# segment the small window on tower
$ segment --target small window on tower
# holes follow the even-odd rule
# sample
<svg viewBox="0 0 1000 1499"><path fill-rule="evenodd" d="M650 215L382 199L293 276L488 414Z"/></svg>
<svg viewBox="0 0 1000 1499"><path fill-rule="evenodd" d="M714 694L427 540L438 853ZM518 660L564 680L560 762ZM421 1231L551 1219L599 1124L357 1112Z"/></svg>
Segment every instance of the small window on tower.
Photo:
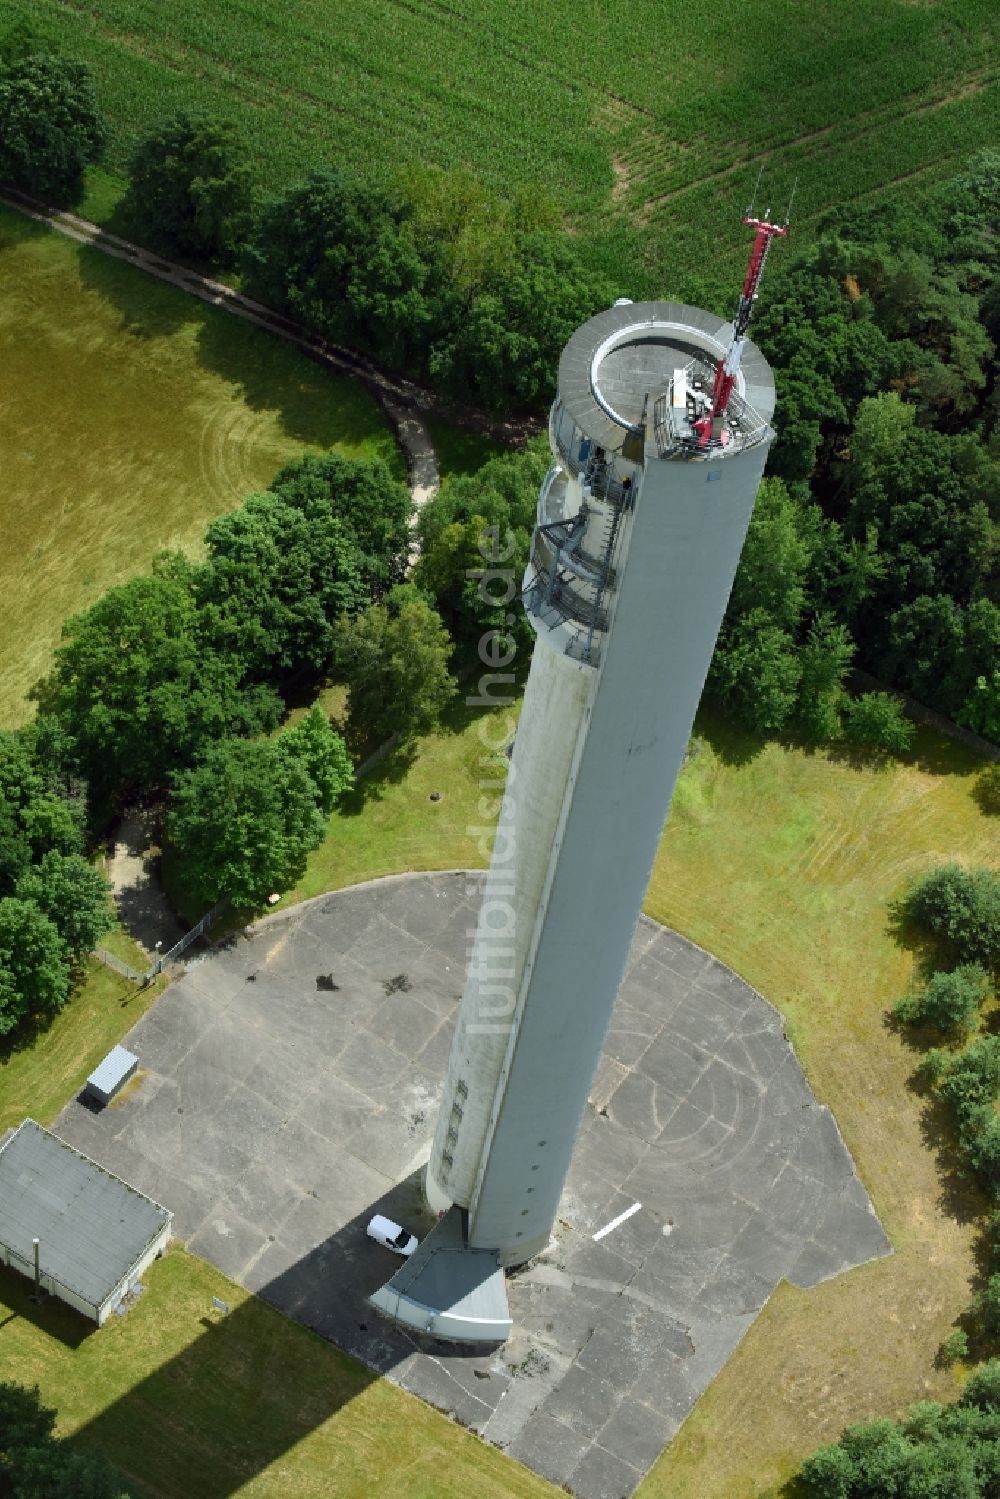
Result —
<svg viewBox="0 0 1000 1499"><path fill-rule="evenodd" d="M713 470L709 470L707 474L707 481L710 482L721 480L722 474L721 467Z"/></svg>

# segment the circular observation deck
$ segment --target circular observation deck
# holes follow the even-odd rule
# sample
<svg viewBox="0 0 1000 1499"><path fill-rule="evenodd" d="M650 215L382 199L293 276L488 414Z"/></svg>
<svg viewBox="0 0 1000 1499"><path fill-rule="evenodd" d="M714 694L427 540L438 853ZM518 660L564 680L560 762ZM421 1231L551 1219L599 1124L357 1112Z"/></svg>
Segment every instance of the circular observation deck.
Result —
<svg viewBox="0 0 1000 1499"><path fill-rule="evenodd" d="M620 304L596 315L574 333L563 350L559 366L557 399L553 414L553 429L565 431L570 424L580 439L587 439L610 455L619 453L629 433L640 431L647 396L666 391L679 369L687 369L691 390L710 392L715 366L730 344L733 325L702 309L665 300ZM769 421L775 402L773 377L762 353L747 339L734 394L737 403L753 415L746 423L746 432Z"/></svg>

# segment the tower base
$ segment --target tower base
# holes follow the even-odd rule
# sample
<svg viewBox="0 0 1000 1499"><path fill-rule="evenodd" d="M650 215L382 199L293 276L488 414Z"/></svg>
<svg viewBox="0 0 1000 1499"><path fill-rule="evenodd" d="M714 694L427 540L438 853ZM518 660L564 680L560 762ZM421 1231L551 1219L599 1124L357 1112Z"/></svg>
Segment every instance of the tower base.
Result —
<svg viewBox="0 0 1000 1499"><path fill-rule="evenodd" d="M512 1329L503 1270L494 1251L469 1248L465 1242L461 1209L452 1207L387 1283L369 1298L371 1305L388 1318L425 1335L454 1342L495 1345L506 1340Z"/></svg>

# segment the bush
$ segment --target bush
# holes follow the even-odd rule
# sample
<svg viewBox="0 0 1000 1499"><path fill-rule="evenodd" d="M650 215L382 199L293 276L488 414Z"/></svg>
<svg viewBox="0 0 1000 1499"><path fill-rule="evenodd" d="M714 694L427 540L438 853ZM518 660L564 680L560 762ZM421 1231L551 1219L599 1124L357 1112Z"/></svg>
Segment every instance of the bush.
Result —
<svg viewBox="0 0 1000 1499"><path fill-rule="evenodd" d="M1000 1411L1000 1360L992 1359L969 1378L960 1396L959 1404L964 1407L976 1407L985 1411Z"/></svg>
<svg viewBox="0 0 1000 1499"><path fill-rule="evenodd" d="M893 1014L902 1021L926 1026L946 1034L959 1035L974 1029L978 1020L980 1007L985 996L988 981L986 971L979 964L968 964L949 972L935 973L923 991L905 996L894 1007Z"/></svg>
<svg viewBox="0 0 1000 1499"><path fill-rule="evenodd" d="M98 111L89 71L83 63L46 54L34 54L18 59L0 73L0 181L61 203L75 200L81 189L84 168L102 157L107 133Z"/></svg>
<svg viewBox="0 0 1000 1499"><path fill-rule="evenodd" d="M995 1194L1000 1193L1000 1122L995 1105L1000 1088L1000 1037L982 1036L956 1057L938 1053L936 1092L951 1107L960 1151L971 1172L980 1178L985 1188ZM1000 1276L996 1276L996 1309L1000 1328Z"/></svg>
<svg viewBox="0 0 1000 1499"><path fill-rule="evenodd" d="M942 1342L939 1352L940 1361L948 1366L968 1357L969 1351L969 1341L967 1333L961 1328L955 1328Z"/></svg>
<svg viewBox="0 0 1000 1499"><path fill-rule="evenodd" d="M914 728L904 715L899 700L886 693L872 692L845 701L843 709L843 734L848 743L897 755L906 753L912 745Z"/></svg>
<svg viewBox="0 0 1000 1499"><path fill-rule="evenodd" d="M1000 961L1000 874L986 868L968 870L954 862L935 868L914 887L902 903L902 909L926 934L938 940L960 964L978 964L991 969Z"/></svg>

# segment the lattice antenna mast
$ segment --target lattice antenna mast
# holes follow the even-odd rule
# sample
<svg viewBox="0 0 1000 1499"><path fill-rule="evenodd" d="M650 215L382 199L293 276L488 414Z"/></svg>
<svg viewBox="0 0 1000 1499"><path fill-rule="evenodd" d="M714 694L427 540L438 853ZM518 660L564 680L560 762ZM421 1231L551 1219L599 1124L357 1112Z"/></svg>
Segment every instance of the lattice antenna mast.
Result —
<svg viewBox="0 0 1000 1499"><path fill-rule="evenodd" d="M736 377L740 368L745 340L772 238L785 237L788 233L791 198L783 222L779 224L770 221L770 208L766 209L763 218L754 217L753 212L756 190L744 216L743 223L755 230L755 237L734 318L732 339L726 354L719 360L714 381L710 419L714 425L725 413Z"/></svg>

